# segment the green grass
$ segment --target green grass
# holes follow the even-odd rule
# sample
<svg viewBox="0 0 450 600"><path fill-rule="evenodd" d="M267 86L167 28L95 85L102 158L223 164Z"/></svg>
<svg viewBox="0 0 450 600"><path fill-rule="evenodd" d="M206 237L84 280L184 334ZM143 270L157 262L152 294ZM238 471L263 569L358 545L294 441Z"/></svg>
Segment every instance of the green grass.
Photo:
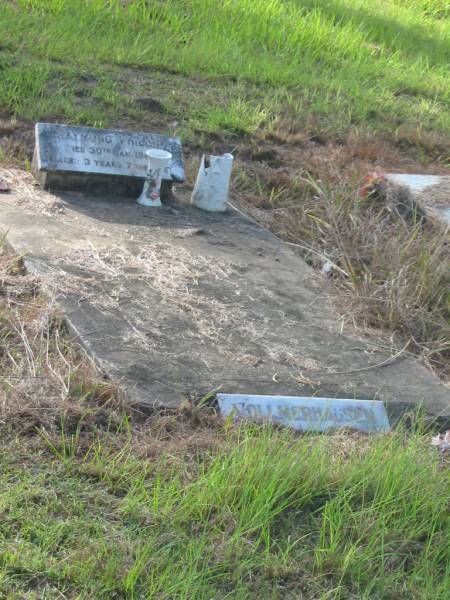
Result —
<svg viewBox="0 0 450 600"><path fill-rule="evenodd" d="M0 106L18 115L33 119L48 115L61 115L69 120L94 124L106 124L128 113L127 97L132 96L135 82L117 82L117 69L132 66L144 69L170 71L196 78L198 92L191 103L188 90L177 114L197 121L205 131L248 131L275 116L288 112L300 121L314 114L326 130L342 131L353 125L388 132L400 127L431 130L445 134L450 132L450 23L448 2L444 0L381 0L377 3L366 0L229 0L219 3L208 0L167 0L163 2L104 0L5 0L0 7L0 65L1 71ZM97 76L97 85L91 89L90 106L81 106L76 94L82 75ZM209 100L199 109L202 87L209 87L214 98L212 114L208 113ZM223 119L217 114L218 106L227 113Z"/></svg>
<svg viewBox="0 0 450 600"><path fill-rule="evenodd" d="M419 434L385 436L373 439L312 437L300 438L265 428L241 428L220 434L220 446L210 450L164 454L156 460L145 459L145 438L123 433L55 436L39 445L35 439L33 453L25 452L20 439L4 441L1 456L0 496L1 534L0 583L5 598L179 598L205 600L210 598L401 599L445 599L450 584L448 494L450 470L439 468L439 456Z"/></svg>

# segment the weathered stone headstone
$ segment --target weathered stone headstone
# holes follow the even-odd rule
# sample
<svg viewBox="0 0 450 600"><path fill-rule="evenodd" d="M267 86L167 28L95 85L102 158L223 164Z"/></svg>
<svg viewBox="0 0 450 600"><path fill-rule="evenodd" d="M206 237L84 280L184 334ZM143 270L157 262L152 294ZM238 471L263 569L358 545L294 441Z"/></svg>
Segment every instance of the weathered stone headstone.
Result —
<svg viewBox="0 0 450 600"><path fill-rule="evenodd" d="M329 429L348 427L369 433L390 431L390 425L383 402L376 401L306 397L274 396L244 395L238 394L217 394L220 411L224 417L231 415L238 419L268 420L301 431L325 431Z"/></svg>
<svg viewBox="0 0 450 600"><path fill-rule="evenodd" d="M65 191L81 191L89 194L100 195L108 194L136 196L141 192L147 168L146 151L152 147L169 151L173 157L171 168L172 182L183 182L185 178L182 156L180 139L153 133L140 133L43 123L37 123L35 127L35 148L32 166L33 173L45 189Z"/></svg>
<svg viewBox="0 0 450 600"><path fill-rule="evenodd" d="M450 177L446 176L413 174L404 174L395 173L386 175L387 181L394 190L398 187L406 189L409 193L415 205L425 212L426 215L439 221L445 226L450 225Z"/></svg>

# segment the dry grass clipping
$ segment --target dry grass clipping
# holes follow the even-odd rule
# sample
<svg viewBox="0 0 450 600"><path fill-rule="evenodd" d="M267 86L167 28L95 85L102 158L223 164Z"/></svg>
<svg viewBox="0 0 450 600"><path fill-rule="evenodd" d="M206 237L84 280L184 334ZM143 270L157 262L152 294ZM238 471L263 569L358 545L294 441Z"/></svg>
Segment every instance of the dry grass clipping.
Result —
<svg viewBox="0 0 450 600"><path fill-rule="evenodd" d="M16 262L16 258L3 253L0 264L0 425L11 427L18 431L33 431L39 427L44 427L49 431L60 428L62 422L70 428L82 418L87 428L110 421L119 422L123 415L124 405L120 391L112 384L103 380L93 364L78 345L70 342L52 303L40 291L39 282L29 275L9 275L10 266Z"/></svg>
<svg viewBox="0 0 450 600"><path fill-rule="evenodd" d="M126 248L114 246L105 250L99 250L91 245L64 255L55 254L52 258L54 264L58 263L62 267L55 267L47 279L54 292L79 295L100 310L105 312L117 309L124 300L132 302L138 313L145 314L151 295L144 292L140 295L135 289L131 295L129 288L135 282L142 283L160 296L158 301L190 316L193 326L192 336L216 341L223 335L229 335L231 331L236 331L252 340L260 340L267 333L256 314L252 314L237 302L230 302L227 297L235 297L239 289L239 273L233 264L224 260L211 260L205 256L193 254L182 247L160 242L154 242L143 245L135 256ZM124 341L139 344L150 351L152 347L141 331L141 324L133 311L123 315L129 326L129 337ZM204 286L211 282L220 282L223 299L209 293ZM99 293L98 282L107 283L108 293ZM79 276L73 274L74 270L83 272Z"/></svg>
<svg viewBox="0 0 450 600"><path fill-rule="evenodd" d="M5 168L0 167L0 178L4 180L13 191L17 200L17 204L18 208L25 208L34 212L38 212L46 214L50 214L63 211L63 204L58 198L46 192L40 188L38 183L31 173L15 168Z"/></svg>

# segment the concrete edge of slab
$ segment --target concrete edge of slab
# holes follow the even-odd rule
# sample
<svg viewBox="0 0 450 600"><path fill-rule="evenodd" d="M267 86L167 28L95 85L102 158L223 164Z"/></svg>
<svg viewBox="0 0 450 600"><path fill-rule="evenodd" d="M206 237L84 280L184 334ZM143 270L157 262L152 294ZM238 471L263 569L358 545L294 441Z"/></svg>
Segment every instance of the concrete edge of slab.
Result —
<svg viewBox="0 0 450 600"><path fill-rule="evenodd" d="M120 377L116 377L111 365L99 357L88 341L78 329L70 317L61 309L61 317L70 335L84 350L103 376L108 380L113 382L120 387L126 401L147 413L159 412L168 413L179 411L179 406L170 406L161 402L148 403L148 399L141 398L138 390L129 385L128 381L124 387ZM403 423L407 427L417 421L422 421L426 428L435 427L441 429L450 429L450 409L448 414L435 414L428 410L424 402L419 403L409 402L382 402L368 397L364 402L383 404L392 429ZM219 415L219 396L232 396L232 394L222 394L214 389L206 406L215 408ZM31 261L24 258L24 266L27 272L38 278L40 274ZM48 298L52 299L53 293L47 286L43 285L42 289ZM302 398L309 400L315 400L315 395L308 396L303 395ZM247 394L239 394L239 396L251 396L253 391L249 390ZM7 242L8 247L14 252L15 250L11 243ZM340 400L346 399L337 397L329 399Z"/></svg>

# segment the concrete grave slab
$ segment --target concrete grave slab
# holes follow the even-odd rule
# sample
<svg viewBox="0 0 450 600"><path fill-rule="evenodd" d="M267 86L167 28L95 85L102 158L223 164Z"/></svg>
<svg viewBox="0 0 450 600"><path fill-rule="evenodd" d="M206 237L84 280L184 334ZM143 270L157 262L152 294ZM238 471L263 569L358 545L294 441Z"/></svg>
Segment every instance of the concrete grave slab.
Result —
<svg viewBox="0 0 450 600"><path fill-rule="evenodd" d="M394 187L402 187L407 189L410 193L414 202L430 216L438 220L445 225L450 225L450 176L420 175L422 174L400 174L396 173L386 175L387 181Z"/></svg>
<svg viewBox="0 0 450 600"><path fill-rule="evenodd" d="M406 403L424 403L432 414L450 415L450 391L434 375L406 352L390 363L390 354L375 339L363 340L350 331L341 333L339 320L327 295L327 284L275 236L235 211L222 214L206 213L188 205L189 192L177 190L177 202L159 209L144 208L131 201L89 197L56 196L35 188L26 176L19 173L9 181L12 191L8 196L0 196L0 228L8 233L8 241L19 254L26 254L26 267L38 275L63 311L70 328L108 376L121 381L130 398L153 406L175 407L187 397L200 397L216 388L225 393L356 398L387 401L390 416L400 413Z"/></svg>
<svg viewBox="0 0 450 600"><path fill-rule="evenodd" d="M133 132L86 127L44 123L37 123L35 127L35 147L32 165L32 172L45 190L72 191L76 190L95 195L107 194L117 196L138 196L142 189L148 163L144 152L150 148L164 149L173 155L171 170L172 181L182 182L185 178L182 156L181 143L179 139L153 133Z"/></svg>

